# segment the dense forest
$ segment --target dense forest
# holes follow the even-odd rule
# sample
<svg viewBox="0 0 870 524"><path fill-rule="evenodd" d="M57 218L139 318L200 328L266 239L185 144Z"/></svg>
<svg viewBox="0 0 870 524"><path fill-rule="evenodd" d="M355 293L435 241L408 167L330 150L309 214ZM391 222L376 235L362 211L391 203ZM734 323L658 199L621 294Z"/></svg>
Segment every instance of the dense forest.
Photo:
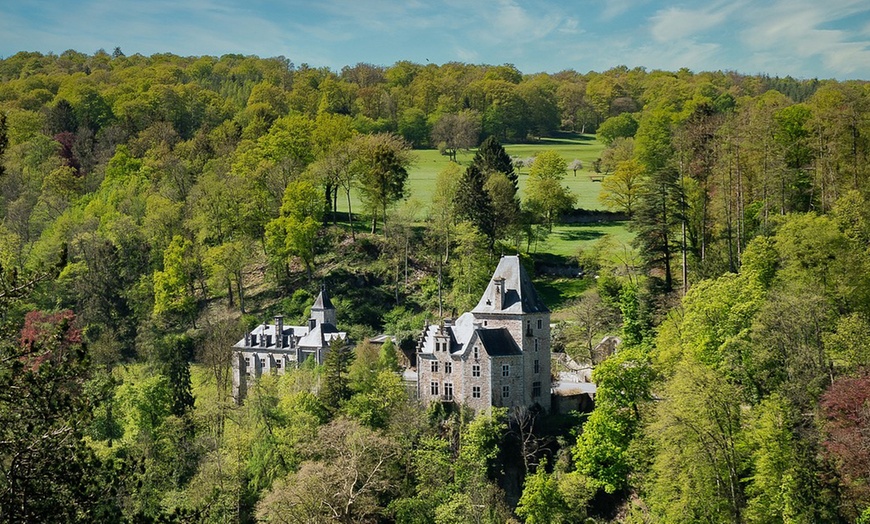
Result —
<svg viewBox="0 0 870 524"><path fill-rule="evenodd" d="M293 64L284 57L135 55L108 53L19 54L0 60L0 518L10 522L242 522L563 523L576 522L870 522L870 83L749 76L732 72L648 71L643 68L527 75L510 65L359 64L336 71ZM560 416L525 410L472 415L467 410L417 406L397 373L401 351L412 350L422 327L476 303L501 253L520 253L532 272L540 256L530 247L579 210L561 178L582 168L602 176L600 205L630 219L632 249L604 240L576 255L587 290L565 308L552 347L595 366L596 398L592 413ZM326 362L259 379L240 407L230 397L230 348L246 329L279 312L301 321L322 283L329 285L341 325L358 343L353 351L332 351ZM592 165L570 164L553 149L531 159L511 159L502 145L582 134L607 146ZM423 149L437 149L454 161L434 182L431 201L410 201L409 172ZM609 333L623 340L613 354L596 353L593 341ZM379 347L365 342L379 332L397 340Z"/></svg>

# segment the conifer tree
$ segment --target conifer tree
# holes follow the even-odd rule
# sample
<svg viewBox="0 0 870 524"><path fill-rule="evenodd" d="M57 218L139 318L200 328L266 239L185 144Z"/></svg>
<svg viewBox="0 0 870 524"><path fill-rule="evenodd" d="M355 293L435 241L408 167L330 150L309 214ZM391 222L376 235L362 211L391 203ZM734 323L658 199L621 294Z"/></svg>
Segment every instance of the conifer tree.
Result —
<svg viewBox="0 0 870 524"><path fill-rule="evenodd" d="M494 244L494 237L495 221L492 200L485 188L485 177L481 170L473 163L466 170L459 182L458 190L454 199L455 211L458 218L467 220L473 224L482 234L486 236L490 247Z"/></svg>

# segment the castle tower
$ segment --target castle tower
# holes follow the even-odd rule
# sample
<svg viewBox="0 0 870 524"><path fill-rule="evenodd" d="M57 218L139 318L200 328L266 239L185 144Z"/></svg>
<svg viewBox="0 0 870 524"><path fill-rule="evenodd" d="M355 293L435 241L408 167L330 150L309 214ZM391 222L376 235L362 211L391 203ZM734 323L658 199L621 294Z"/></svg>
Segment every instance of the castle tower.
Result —
<svg viewBox="0 0 870 524"><path fill-rule="evenodd" d="M315 320L317 325L329 324L334 326L336 323L336 312L327 292L325 285L322 285L320 292L311 308L311 319Z"/></svg>

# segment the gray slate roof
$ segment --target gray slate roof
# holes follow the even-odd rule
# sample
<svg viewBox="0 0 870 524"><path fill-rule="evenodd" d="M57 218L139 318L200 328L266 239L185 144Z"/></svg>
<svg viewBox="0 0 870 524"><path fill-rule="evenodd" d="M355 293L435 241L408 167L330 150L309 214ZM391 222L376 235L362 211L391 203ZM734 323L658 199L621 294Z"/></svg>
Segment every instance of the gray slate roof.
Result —
<svg viewBox="0 0 870 524"><path fill-rule="evenodd" d="M511 314L526 313L548 312L549 310L538 295L518 256L503 256L500 261L480 301L472 311L474 313L507 313ZM497 281L502 278L504 279L505 294L503 307L500 307L501 299L498 295L498 286Z"/></svg>

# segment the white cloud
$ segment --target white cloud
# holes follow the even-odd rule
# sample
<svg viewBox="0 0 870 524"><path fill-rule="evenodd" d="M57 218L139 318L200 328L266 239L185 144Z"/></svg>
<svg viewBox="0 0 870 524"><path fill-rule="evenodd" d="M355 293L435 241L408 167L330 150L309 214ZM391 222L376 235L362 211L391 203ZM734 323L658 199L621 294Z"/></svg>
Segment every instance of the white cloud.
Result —
<svg viewBox="0 0 870 524"><path fill-rule="evenodd" d="M669 8L658 12L651 18L652 24L650 31L654 39L659 42L674 41L703 33L715 27L720 26L729 21L730 17L739 7L739 3L733 2L726 4L714 4L703 9L691 10L676 8Z"/></svg>
<svg viewBox="0 0 870 524"><path fill-rule="evenodd" d="M821 70L813 72L807 67L800 73L805 76L820 76L831 75L840 77L858 74L866 76L870 71L870 41L867 34L854 24L855 17L870 13L866 2L851 0L831 0L823 4L779 0L768 6L759 6L747 12L745 17L746 27L741 33L742 41L751 51L772 56L774 60L793 58L805 64L812 61L819 61ZM771 66L782 65L771 62Z"/></svg>

